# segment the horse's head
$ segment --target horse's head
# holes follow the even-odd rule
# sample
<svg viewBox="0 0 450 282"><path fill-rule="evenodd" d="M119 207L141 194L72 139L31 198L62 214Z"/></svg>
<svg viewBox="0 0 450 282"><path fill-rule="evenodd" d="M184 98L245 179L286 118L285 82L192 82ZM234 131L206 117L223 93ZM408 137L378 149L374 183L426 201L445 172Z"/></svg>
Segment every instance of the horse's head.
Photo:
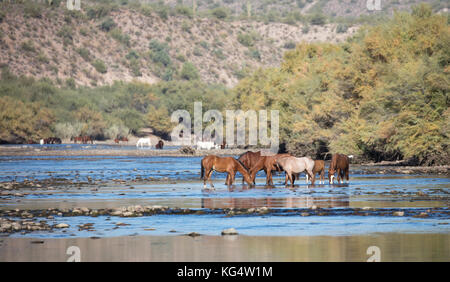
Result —
<svg viewBox="0 0 450 282"><path fill-rule="evenodd" d="M335 171L334 169L330 169L328 173L329 183L329 184L333 184L335 176L334 177Z"/></svg>

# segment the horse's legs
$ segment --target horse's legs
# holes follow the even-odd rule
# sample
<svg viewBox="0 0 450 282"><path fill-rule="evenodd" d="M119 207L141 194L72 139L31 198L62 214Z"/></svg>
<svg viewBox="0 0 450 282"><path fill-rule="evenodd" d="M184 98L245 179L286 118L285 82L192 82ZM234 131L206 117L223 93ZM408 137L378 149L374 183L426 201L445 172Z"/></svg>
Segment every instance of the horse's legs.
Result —
<svg viewBox="0 0 450 282"><path fill-rule="evenodd" d="M345 171L345 175L348 183L349 181L349 169L346 169Z"/></svg>
<svg viewBox="0 0 450 282"><path fill-rule="evenodd" d="M311 178L311 184L314 185L315 181L315 173L314 173L311 171L307 171L307 175L308 173Z"/></svg>
<svg viewBox="0 0 450 282"><path fill-rule="evenodd" d="M320 173L320 184L323 184L324 182L324 177L325 171L323 168Z"/></svg>
<svg viewBox="0 0 450 282"><path fill-rule="evenodd" d="M265 170L266 174L266 185L273 185L272 176L270 169L267 169Z"/></svg>
<svg viewBox="0 0 450 282"><path fill-rule="evenodd" d="M340 172L341 172L340 168L337 168L337 180L339 185L341 180L340 177Z"/></svg>
<svg viewBox="0 0 450 282"><path fill-rule="evenodd" d="M211 188L214 188L214 186L212 182L211 176L213 171L213 169L211 169L208 173L208 177L210 184Z"/></svg>
<svg viewBox="0 0 450 282"><path fill-rule="evenodd" d="M225 180L225 185L229 185L229 181L230 175L231 174L227 173L226 182Z"/></svg>

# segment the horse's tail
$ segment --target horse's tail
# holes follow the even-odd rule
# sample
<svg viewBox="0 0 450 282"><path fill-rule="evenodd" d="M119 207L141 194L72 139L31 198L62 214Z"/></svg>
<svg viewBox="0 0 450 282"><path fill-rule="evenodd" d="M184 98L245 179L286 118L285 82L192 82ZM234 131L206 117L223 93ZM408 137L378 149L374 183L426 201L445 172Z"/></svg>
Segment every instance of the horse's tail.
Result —
<svg viewBox="0 0 450 282"><path fill-rule="evenodd" d="M204 179L204 168L203 161L201 161L201 179Z"/></svg>

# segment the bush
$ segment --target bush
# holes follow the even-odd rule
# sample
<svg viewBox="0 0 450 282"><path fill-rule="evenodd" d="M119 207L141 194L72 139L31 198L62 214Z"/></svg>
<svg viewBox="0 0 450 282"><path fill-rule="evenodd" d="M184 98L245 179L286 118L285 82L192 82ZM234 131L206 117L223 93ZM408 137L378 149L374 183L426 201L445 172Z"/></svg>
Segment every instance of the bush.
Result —
<svg viewBox="0 0 450 282"><path fill-rule="evenodd" d="M248 33L239 33L237 37L238 42L247 47L250 47L254 45L254 40L252 36Z"/></svg>
<svg viewBox="0 0 450 282"><path fill-rule="evenodd" d="M76 48L77 53L86 61L88 62L91 61L91 57L90 52L88 49L82 47L77 49Z"/></svg>
<svg viewBox="0 0 450 282"><path fill-rule="evenodd" d="M348 28L349 28L348 25L344 24L338 24L336 28L336 32L339 33L343 33L347 32Z"/></svg>
<svg viewBox="0 0 450 282"><path fill-rule="evenodd" d="M188 16L186 17L192 18L193 14L193 12L191 8L183 5L177 5L175 8L176 13L180 14L181 15Z"/></svg>
<svg viewBox="0 0 450 282"><path fill-rule="evenodd" d="M112 18L109 17L103 21L100 25L99 28L102 30L106 32L108 32L114 28L115 26L116 28L116 23L114 22Z"/></svg>
<svg viewBox="0 0 450 282"><path fill-rule="evenodd" d="M227 18L228 16L228 10L226 8L222 7L218 7L218 8L213 9L211 13L212 13L212 15L218 19L220 19L222 20Z"/></svg>
<svg viewBox="0 0 450 282"><path fill-rule="evenodd" d="M111 36L112 37L119 42L128 47L130 46L130 39L129 35L125 34L122 33L121 29L117 28L113 28L109 33Z"/></svg>
<svg viewBox="0 0 450 282"><path fill-rule="evenodd" d="M88 8L87 11L87 17L92 20L93 19L98 19L107 16L113 9L113 7L109 5L96 5L98 6L93 6Z"/></svg>
<svg viewBox="0 0 450 282"><path fill-rule="evenodd" d="M285 42L283 46L283 48L288 49L295 49L296 45L296 43L292 41L287 41L289 42Z"/></svg>
<svg viewBox="0 0 450 282"><path fill-rule="evenodd" d="M302 28L302 33L305 34L309 33L310 27L308 25L304 25Z"/></svg>
<svg viewBox="0 0 450 282"><path fill-rule="evenodd" d="M171 60L169 55L168 52L169 47L168 47L167 43L162 43L157 40L154 39L150 41L151 56L150 54L150 56L153 62L162 64L165 66L167 66L171 64Z"/></svg>
<svg viewBox="0 0 450 282"><path fill-rule="evenodd" d="M98 59L96 59L92 64L92 65L98 72L103 74L107 72L107 68L105 64L102 60Z"/></svg>
<svg viewBox="0 0 450 282"><path fill-rule="evenodd" d="M191 63L189 62L187 62L183 64L182 69L180 75L181 78L187 80L196 80L200 78L197 68Z"/></svg>
<svg viewBox="0 0 450 282"><path fill-rule="evenodd" d="M318 14L320 13L313 15L310 20L310 23L313 25L324 25L326 22L326 17L322 14Z"/></svg>

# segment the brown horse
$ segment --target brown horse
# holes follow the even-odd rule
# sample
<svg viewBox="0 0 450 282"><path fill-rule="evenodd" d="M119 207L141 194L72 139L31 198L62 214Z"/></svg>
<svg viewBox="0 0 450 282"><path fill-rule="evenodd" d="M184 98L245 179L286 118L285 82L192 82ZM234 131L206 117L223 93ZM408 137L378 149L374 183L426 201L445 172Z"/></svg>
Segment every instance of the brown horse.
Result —
<svg viewBox="0 0 450 282"><path fill-rule="evenodd" d="M222 143L220 146L221 149L225 149L227 145L224 139Z"/></svg>
<svg viewBox="0 0 450 282"><path fill-rule="evenodd" d="M266 184L269 185L273 185L272 172L273 171L284 171L281 167L277 165L277 160L284 157L291 156L290 154L275 154L277 155L265 156L260 156L260 157L256 163L251 167L250 172L253 183L254 183L256 176L257 172L261 170L264 170L266 174Z"/></svg>
<svg viewBox="0 0 450 282"><path fill-rule="evenodd" d="M238 159L249 171L253 166L255 166L261 157L261 153L260 151L256 152L248 151L247 152L240 155ZM242 183L244 183L244 177L242 180Z"/></svg>
<svg viewBox="0 0 450 282"><path fill-rule="evenodd" d="M232 185L235 179L236 172L239 171L243 176L246 182L250 185L253 183L251 179L248 171L244 165L239 161L231 157L220 157L213 155L208 155L202 159L201 164L201 177L204 181L204 188L206 188L206 182L209 178L211 188L215 188L211 180L211 176L213 171L222 172L228 172L225 184L229 186Z"/></svg>
<svg viewBox="0 0 450 282"><path fill-rule="evenodd" d="M321 182L324 182L325 166L325 162L322 160L314 160L314 165L313 172L314 178L316 174L319 173L319 177L320 184L324 184Z"/></svg>
<svg viewBox="0 0 450 282"><path fill-rule="evenodd" d="M349 159L347 155L339 154L334 154L332 157L331 162L328 173L329 183L329 184L333 184L334 180L334 175L337 171L337 177L338 183L340 183L342 178L342 184L344 180L344 174L348 183L349 179Z"/></svg>
<svg viewBox="0 0 450 282"><path fill-rule="evenodd" d="M114 141L117 145L118 143L119 145L120 141L127 142L129 141L127 137L118 137L114 139Z"/></svg>
<svg viewBox="0 0 450 282"><path fill-rule="evenodd" d="M156 149L163 149L164 143L162 140L159 140L157 144L155 146Z"/></svg>

